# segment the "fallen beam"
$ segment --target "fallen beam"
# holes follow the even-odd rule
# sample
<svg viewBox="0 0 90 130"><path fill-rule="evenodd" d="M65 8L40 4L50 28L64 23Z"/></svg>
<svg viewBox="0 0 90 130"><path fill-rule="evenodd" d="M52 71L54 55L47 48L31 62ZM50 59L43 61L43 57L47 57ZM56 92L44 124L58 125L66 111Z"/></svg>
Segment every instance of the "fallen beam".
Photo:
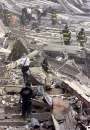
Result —
<svg viewBox="0 0 90 130"><path fill-rule="evenodd" d="M21 59L17 60L16 61L11 63L7 65L6 64L7 69L12 69L20 65L20 60ZM38 55L39 51L38 53L38 50L34 50L32 53L28 54L28 57L31 59Z"/></svg>

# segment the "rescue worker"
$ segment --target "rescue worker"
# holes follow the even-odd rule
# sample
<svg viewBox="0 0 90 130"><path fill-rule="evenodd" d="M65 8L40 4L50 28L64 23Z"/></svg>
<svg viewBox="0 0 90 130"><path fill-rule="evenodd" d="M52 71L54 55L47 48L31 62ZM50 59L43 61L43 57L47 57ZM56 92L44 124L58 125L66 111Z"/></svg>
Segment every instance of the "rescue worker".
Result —
<svg viewBox="0 0 90 130"><path fill-rule="evenodd" d="M10 36L11 32L5 34L3 44L3 48L5 48L5 50L8 46L8 45L7 41Z"/></svg>
<svg viewBox="0 0 90 130"><path fill-rule="evenodd" d="M66 24L63 31L62 31L64 43L66 45L70 45L71 36L71 32L69 30L68 26Z"/></svg>
<svg viewBox="0 0 90 130"><path fill-rule="evenodd" d="M25 8L22 9L22 14L20 18L20 21L23 26L23 28L26 24L28 20L28 18L27 9Z"/></svg>
<svg viewBox="0 0 90 130"><path fill-rule="evenodd" d="M31 8L28 7L27 10L27 14L29 21L32 19L32 12Z"/></svg>
<svg viewBox="0 0 90 130"><path fill-rule="evenodd" d="M27 87L22 88L20 92L20 101L22 101L22 116L25 120L25 118L30 118L30 116L32 108L32 104L33 92L31 88L31 86L27 81L26 86Z"/></svg>
<svg viewBox="0 0 90 130"><path fill-rule="evenodd" d="M77 35L77 40L80 44L81 47L85 47L84 46L87 41L86 34L85 35L85 31L82 27L81 29Z"/></svg>
<svg viewBox="0 0 90 130"><path fill-rule="evenodd" d="M40 26L41 21L41 17L43 13L43 9L39 7L38 6L36 10L37 12L37 21Z"/></svg>
<svg viewBox="0 0 90 130"><path fill-rule="evenodd" d="M22 70L24 82L26 83L29 77L28 78L28 73L26 72L30 71L30 69L29 71L30 61L28 57L27 57L25 53L24 53L21 59L20 60L21 72Z"/></svg>
<svg viewBox="0 0 90 130"><path fill-rule="evenodd" d="M47 57L45 57L42 63L41 62L42 67L45 72L48 72L48 64Z"/></svg>
<svg viewBox="0 0 90 130"><path fill-rule="evenodd" d="M51 17L52 25L56 25L57 21L57 15L55 11L52 11Z"/></svg>
<svg viewBox="0 0 90 130"><path fill-rule="evenodd" d="M22 8L22 15L25 15L27 18L27 8Z"/></svg>
<svg viewBox="0 0 90 130"><path fill-rule="evenodd" d="M26 16L25 15L21 15L20 20L21 26L22 24L24 28L26 24Z"/></svg>

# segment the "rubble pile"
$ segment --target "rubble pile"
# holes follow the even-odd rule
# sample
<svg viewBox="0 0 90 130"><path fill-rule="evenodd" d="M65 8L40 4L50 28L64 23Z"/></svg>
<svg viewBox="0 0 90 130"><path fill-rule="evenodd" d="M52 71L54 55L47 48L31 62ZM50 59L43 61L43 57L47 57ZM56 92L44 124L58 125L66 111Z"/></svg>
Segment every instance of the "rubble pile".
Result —
<svg viewBox="0 0 90 130"><path fill-rule="evenodd" d="M23 82L22 74L20 70L18 68L17 70L15 69L11 70L12 71L9 70L7 71L5 75L6 75L7 79L9 76L8 83L8 84L17 85L18 85Z"/></svg>
<svg viewBox="0 0 90 130"><path fill-rule="evenodd" d="M12 107L13 106L19 102L19 95L7 95L3 94L5 95L1 97L0 102L1 106L5 107L8 106Z"/></svg>
<svg viewBox="0 0 90 130"><path fill-rule="evenodd" d="M69 109L69 106L68 101L63 100L58 97L54 97L56 98L53 98L53 113L56 119L59 120L63 120L64 117L65 119L65 114L68 113ZM59 115L59 113L60 113L60 114Z"/></svg>

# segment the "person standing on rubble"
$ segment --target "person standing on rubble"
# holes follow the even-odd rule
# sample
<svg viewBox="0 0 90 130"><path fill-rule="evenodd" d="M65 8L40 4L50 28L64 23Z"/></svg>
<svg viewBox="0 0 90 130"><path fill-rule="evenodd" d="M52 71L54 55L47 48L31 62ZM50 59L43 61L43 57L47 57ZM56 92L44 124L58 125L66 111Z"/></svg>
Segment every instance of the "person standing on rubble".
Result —
<svg viewBox="0 0 90 130"><path fill-rule="evenodd" d="M23 25L24 28L25 26L28 21L27 22L28 17L27 10L28 9L24 8L23 7L22 12L20 19L21 25Z"/></svg>
<svg viewBox="0 0 90 130"><path fill-rule="evenodd" d="M29 6L27 9L27 14L29 21L32 19L32 10Z"/></svg>
<svg viewBox="0 0 90 130"><path fill-rule="evenodd" d="M22 115L23 119L28 118L30 118L30 116L32 108L32 104L33 92L31 88L31 84L27 82L26 85L26 87L22 88L20 92L20 103L22 100Z"/></svg>
<svg viewBox="0 0 90 130"><path fill-rule="evenodd" d="M48 72L48 61L46 56L41 64L42 66L42 67L45 72Z"/></svg>
<svg viewBox="0 0 90 130"><path fill-rule="evenodd" d="M37 14L37 19L39 26L41 22L41 17L43 13L43 9L39 7L38 6L36 10Z"/></svg>
<svg viewBox="0 0 90 130"><path fill-rule="evenodd" d="M70 45L71 35L71 33L67 25L66 24L63 31L62 31L64 43L66 45Z"/></svg>
<svg viewBox="0 0 90 130"><path fill-rule="evenodd" d="M82 27L81 29L77 35L77 40L80 44L81 47L85 47L84 46L87 41L86 34L85 35L85 31Z"/></svg>
<svg viewBox="0 0 90 130"><path fill-rule="evenodd" d="M10 36L11 32L8 32L10 33L6 33L4 36L3 47L4 48L6 49L8 46L8 45L7 41Z"/></svg>
<svg viewBox="0 0 90 130"><path fill-rule="evenodd" d="M26 83L28 79L28 70L30 72L29 68L30 66L30 59L26 56L25 52L20 60L20 64L23 75L24 82Z"/></svg>

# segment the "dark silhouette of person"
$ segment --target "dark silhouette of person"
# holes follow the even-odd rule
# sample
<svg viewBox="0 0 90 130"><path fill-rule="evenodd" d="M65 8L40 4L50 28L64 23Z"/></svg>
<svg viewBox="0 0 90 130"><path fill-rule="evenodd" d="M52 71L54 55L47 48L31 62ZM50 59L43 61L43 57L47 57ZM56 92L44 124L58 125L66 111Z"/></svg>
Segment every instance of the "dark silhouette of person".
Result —
<svg viewBox="0 0 90 130"><path fill-rule="evenodd" d="M32 91L30 83L27 82L26 85L26 87L22 88L20 92L20 98L22 102L22 116L24 119L28 117L30 117L31 112L32 108L32 103L33 91Z"/></svg>
<svg viewBox="0 0 90 130"><path fill-rule="evenodd" d="M48 72L48 61L46 56L41 64L42 66L42 67L45 72Z"/></svg>

